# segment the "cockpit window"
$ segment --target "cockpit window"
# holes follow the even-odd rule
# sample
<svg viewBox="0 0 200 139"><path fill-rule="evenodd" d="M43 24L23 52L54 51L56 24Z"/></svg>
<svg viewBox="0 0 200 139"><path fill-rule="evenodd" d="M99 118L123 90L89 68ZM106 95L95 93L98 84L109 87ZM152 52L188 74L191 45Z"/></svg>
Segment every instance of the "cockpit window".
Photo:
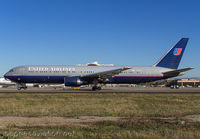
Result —
<svg viewBox="0 0 200 139"><path fill-rule="evenodd" d="M14 70L12 69L8 72L14 72Z"/></svg>

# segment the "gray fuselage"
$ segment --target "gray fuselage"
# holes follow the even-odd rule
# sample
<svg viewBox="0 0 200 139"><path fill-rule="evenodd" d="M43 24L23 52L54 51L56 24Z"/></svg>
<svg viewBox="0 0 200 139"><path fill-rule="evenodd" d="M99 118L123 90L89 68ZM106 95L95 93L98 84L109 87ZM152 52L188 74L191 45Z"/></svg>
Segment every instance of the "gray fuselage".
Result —
<svg viewBox="0 0 200 139"><path fill-rule="evenodd" d="M115 69L120 68L122 68L122 66L20 66L12 69L7 73L4 76L12 81L19 83L47 83L52 84L59 83L57 84L64 83L65 81L65 77L72 76L76 76L80 77L84 75L87 75ZM108 79L105 83L109 83L124 84L124 83L133 84L148 82L164 79L172 77L172 76L168 77L163 75L163 72L172 71L173 69L164 68L160 67L148 66L146 67L130 66L129 65L130 69L124 71L119 74L113 76L109 78Z"/></svg>

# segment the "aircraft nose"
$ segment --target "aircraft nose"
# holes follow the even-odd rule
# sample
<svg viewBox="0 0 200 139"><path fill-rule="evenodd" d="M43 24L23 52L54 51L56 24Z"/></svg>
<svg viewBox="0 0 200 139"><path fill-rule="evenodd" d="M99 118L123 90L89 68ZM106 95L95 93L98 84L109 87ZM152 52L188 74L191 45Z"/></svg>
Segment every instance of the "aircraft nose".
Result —
<svg viewBox="0 0 200 139"><path fill-rule="evenodd" d="M8 78L9 72L5 73L7 74L4 74L4 78Z"/></svg>
<svg viewBox="0 0 200 139"><path fill-rule="evenodd" d="M4 78L8 78L7 77L8 74L6 74L8 73L4 74Z"/></svg>

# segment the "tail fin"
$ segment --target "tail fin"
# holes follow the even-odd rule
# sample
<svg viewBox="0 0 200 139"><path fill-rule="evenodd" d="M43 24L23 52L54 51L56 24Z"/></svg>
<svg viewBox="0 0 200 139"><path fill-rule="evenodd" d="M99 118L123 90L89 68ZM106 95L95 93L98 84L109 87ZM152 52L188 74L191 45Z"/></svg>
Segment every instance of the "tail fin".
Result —
<svg viewBox="0 0 200 139"><path fill-rule="evenodd" d="M157 62L154 66L159 67L169 68L173 69L177 69L181 60L182 57L188 41L190 39L188 38L182 38L175 46L170 49L166 55Z"/></svg>

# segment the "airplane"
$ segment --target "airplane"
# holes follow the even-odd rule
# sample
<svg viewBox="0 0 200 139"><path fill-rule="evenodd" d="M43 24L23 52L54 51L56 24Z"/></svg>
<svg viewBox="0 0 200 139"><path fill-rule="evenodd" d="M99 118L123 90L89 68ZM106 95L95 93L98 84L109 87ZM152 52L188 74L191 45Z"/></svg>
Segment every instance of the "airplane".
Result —
<svg viewBox="0 0 200 139"><path fill-rule="evenodd" d="M9 80L2 77L0 77L0 86L3 87L15 86L17 84Z"/></svg>
<svg viewBox="0 0 200 139"><path fill-rule="evenodd" d="M168 51L166 55L165 55L157 62L151 66L92 66L45 66L41 65L37 66L22 66L16 67L12 69L4 75L5 78L17 83L18 89L27 89L26 83L54 84L63 84L69 87L77 87L85 85L91 85L93 90L101 90L101 87L106 84L136 84L150 82L174 77L183 75L185 71L193 69L194 68L190 68L178 69L178 67L186 47L189 38L182 38L177 44Z"/></svg>

